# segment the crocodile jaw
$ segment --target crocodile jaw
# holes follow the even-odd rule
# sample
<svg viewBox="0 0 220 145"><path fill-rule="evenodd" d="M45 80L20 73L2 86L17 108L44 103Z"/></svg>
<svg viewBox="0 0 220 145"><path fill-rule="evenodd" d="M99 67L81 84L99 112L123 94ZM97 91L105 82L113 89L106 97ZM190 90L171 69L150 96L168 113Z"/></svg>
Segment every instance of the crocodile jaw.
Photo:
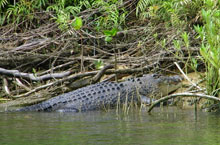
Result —
<svg viewBox="0 0 220 145"><path fill-rule="evenodd" d="M181 76L175 75L177 76L170 76L161 78L161 81L159 81L158 87L161 93L159 94L162 96L168 95L170 93L176 90L182 86L182 83L181 83L183 79Z"/></svg>
<svg viewBox="0 0 220 145"><path fill-rule="evenodd" d="M161 92L161 96L165 96L172 92L173 92L182 86L182 84L180 83L176 83L178 84L169 84L166 86L159 86Z"/></svg>

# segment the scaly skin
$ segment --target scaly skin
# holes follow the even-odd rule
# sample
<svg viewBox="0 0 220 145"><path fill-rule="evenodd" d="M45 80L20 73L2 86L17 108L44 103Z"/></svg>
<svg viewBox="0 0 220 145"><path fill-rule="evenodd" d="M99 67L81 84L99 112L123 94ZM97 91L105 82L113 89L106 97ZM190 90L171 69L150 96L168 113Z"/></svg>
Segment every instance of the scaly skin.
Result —
<svg viewBox="0 0 220 145"><path fill-rule="evenodd" d="M127 80L123 82L118 83L114 82L103 82L91 85L78 89L77 90L60 95L38 104L15 110L18 111L48 111L71 112L75 112L92 110L96 110L101 108L105 106L116 106L117 102L123 103L126 101L130 102L131 100L140 102L149 103L150 99L149 98L153 96L157 98L168 94L169 93L174 91L181 86L182 77L178 76L162 76L154 74L149 74L142 77Z"/></svg>

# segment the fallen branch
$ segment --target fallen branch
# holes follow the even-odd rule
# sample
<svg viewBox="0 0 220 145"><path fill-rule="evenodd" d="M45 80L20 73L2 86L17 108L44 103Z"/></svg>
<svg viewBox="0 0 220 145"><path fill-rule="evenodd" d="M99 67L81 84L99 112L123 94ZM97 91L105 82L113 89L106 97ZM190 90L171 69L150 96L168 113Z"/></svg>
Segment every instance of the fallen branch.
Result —
<svg viewBox="0 0 220 145"><path fill-rule="evenodd" d="M92 72L90 72L81 74L77 74L77 75L70 76L66 78L61 79L47 84L43 85L33 89L30 91L24 94L19 95L15 96L12 97L14 98L26 97L33 93L43 89L54 85L58 85L64 82L64 81L77 79L82 78L88 76L94 75L98 72L96 71Z"/></svg>
<svg viewBox="0 0 220 145"><path fill-rule="evenodd" d="M26 79L34 81L38 81L47 80L55 78L57 79L65 77L71 74L71 71L64 72L60 73L47 74L42 76L39 76L39 77L32 73L23 73L17 70L9 70L2 68L0 68L0 74L9 76L13 77L17 77Z"/></svg>
<svg viewBox="0 0 220 145"><path fill-rule="evenodd" d="M20 95L14 96L12 97L15 98L26 97L33 93L43 89L54 85L58 85L64 82L64 81L73 80L74 80L88 76L91 76L96 75L92 80L94 81L92 81L93 83L97 82L107 69L111 68L112 66L113 65L109 65L105 66L102 70L98 71L89 72L81 74L79 74L67 77L68 78L65 78L49 83L38 87L33 89L30 91L26 93Z"/></svg>
<svg viewBox="0 0 220 145"><path fill-rule="evenodd" d="M17 77L26 79L34 81L43 81L53 79L60 79L68 76L72 74L74 72L69 71L58 73L48 74L40 76L36 76L35 74L31 73L24 73L17 70L9 70L2 68L0 68L0 74L12 77ZM145 68L128 69L112 70L108 70L101 73L110 74L115 74L113 73L119 74L123 73L124 74L128 74L140 72L144 71L148 71L151 68L156 65L155 62L154 64L144 67ZM89 74L92 73L94 75L99 71L93 71L93 73L91 72L89 72ZM108 68L112 66L108 66L104 68L106 69L110 69ZM95 83L98 79L93 78L96 80L94 81Z"/></svg>
<svg viewBox="0 0 220 145"><path fill-rule="evenodd" d="M215 97L213 96L202 94L196 94L185 92L187 93L179 93L166 96L155 101L150 107L148 111L148 112L152 112L150 111L158 104L164 101L168 100L172 98L179 97L199 97L207 99L209 99L213 100L218 101L220 102L220 98Z"/></svg>
<svg viewBox="0 0 220 145"><path fill-rule="evenodd" d="M72 83L68 84L68 87L72 89L73 90L86 86L92 84L97 83L105 73L107 69L109 69L113 67L113 65L107 65L99 71L95 76L91 77L90 76L76 81Z"/></svg>
<svg viewBox="0 0 220 145"><path fill-rule="evenodd" d="M113 65L109 65L111 64L107 65L104 67L92 78L91 83L95 83L99 81L106 71L108 69L113 68Z"/></svg>

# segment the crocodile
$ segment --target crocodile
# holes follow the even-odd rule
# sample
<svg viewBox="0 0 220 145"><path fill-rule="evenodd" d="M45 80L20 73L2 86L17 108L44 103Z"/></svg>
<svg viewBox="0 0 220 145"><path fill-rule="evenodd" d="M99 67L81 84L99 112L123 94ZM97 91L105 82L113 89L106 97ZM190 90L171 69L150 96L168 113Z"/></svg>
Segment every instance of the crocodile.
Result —
<svg viewBox="0 0 220 145"><path fill-rule="evenodd" d="M168 94L169 93L174 91L181 86L182 77L177 75L173 76L166 76L155 74L148 74L141 77L127 79L126 81L120 82L114 82L106 81L90 85L70 92L62 94L40 103L25 107L17 109L16 111L47 111L70 112L76 112L101 109L106 106L114 107L119 103L131 102L133 100L134 102L149 103L151 102L151 97L157 98Z"/></svg>

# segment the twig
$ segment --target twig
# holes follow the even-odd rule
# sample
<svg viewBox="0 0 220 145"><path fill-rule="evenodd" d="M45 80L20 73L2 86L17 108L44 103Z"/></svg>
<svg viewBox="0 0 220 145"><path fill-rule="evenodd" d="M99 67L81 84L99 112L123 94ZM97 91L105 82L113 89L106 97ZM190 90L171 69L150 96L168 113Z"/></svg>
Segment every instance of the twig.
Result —
<svg viewBox="0 0 220 145"><path fill-rule="evenodd" d="M183 75L185 79L187 79L192 85L200 90L202 90L202 88L197 85L189 79L189 78L183 71L180 67L177 62L174 62L174 63Z"/></svg>
<svg viewBox="0 0 220 145"><path fill-rule="evenodd" d="M109 64L105 66L92 78L91 83L95 83L99 81L102 76L103 76L107 69L113 68L113 65Z"/></svg>
<svg viewBox="0 0 220 145"><path fill-rule="evenodd" d="M168 100L172 98L179 97L199 97L207 99L209 99L213 100L218 101L220 102L220 98L219 98L212 96L204 94L196 94L185 92L187 93L178 93L166 96L159 99L154 102L150 107L148 111L148 112L152 112L151 111L155 106L161 102Z"/></svg>
<svg viewBox="0 0 220 145"><path fill-rule="evenodd" d="M69 62L59 65L50 69L40 73L38 73L38 75L42 75L56 70L57 69L68 66L69 65L76 63L73 61L69 61Z"/></svg>

